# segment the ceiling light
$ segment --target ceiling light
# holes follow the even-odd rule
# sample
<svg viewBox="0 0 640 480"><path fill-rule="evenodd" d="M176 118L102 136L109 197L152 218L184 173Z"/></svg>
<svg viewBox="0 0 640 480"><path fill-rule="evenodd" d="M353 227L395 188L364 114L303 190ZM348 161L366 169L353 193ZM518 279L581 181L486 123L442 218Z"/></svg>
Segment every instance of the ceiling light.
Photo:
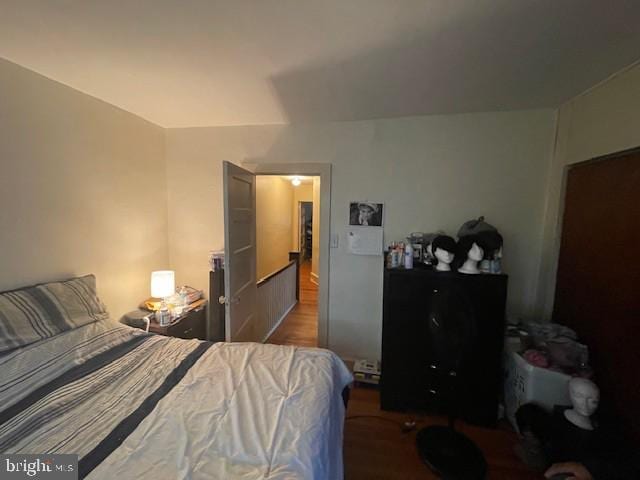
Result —
<svg viewBox="0 0 640 480"><path fill-rule="evenodd" d="M296 187L300 185L301 184L301 180L300 178L296 176L291 181L292 185Z"/></svg>

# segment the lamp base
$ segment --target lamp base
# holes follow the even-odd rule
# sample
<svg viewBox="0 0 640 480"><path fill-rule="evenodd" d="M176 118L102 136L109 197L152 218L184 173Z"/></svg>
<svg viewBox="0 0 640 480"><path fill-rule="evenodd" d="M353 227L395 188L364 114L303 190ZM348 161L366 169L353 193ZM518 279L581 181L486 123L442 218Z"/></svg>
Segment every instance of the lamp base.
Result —
<svg viewBox="0 0 640 480"><path fill-rule="evenodd" d="M447 426L432 426L421 429L416 436L417 449L421 458L426 465L445 480L485 480L487 472L487 465L483 454L477 446L466 436Z"/></svg>

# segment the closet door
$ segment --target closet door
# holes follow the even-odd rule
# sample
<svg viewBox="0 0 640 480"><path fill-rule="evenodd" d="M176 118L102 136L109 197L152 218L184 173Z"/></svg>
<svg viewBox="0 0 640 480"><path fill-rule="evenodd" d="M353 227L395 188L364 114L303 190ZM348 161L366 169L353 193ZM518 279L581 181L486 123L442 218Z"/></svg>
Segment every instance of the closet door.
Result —
<svg viewBox="0 0 640 480"><path fill-rule="evenodd" d="M572 326L590 347L592 364L595 369L596 381L601 387L603 413L616 414L629 428L630 432L640 441L640 323L640 148L573 166L568 172L554 311L554 320Z"/></svg>

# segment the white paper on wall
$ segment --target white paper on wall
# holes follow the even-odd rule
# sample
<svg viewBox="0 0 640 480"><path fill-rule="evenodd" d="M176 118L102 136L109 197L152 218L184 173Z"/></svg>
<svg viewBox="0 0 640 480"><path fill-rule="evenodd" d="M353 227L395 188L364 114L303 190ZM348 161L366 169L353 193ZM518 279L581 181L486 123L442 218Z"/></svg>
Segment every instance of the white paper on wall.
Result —
<svg viewBox="0 0 640 480"><path fill-rule="evenodd" d="M359 227L351 226L347 233L347 241L349 253L360 255L368 255L381 256L383 252L383 227Z"/></svg>

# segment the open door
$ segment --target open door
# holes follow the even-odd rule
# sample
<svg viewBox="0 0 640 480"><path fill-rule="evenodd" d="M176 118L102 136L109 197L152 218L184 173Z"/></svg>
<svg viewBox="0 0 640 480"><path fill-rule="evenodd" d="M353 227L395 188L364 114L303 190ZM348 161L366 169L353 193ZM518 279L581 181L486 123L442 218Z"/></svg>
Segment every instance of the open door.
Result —
<svg viewBox="0 0 640 480"><path fill-rule="evenodd" d="M225 242L225 321L226 341L255 341L254 328L256 316L256 224L255 220L256 196L255 175L231 163L225 161L223 166Z"/></svg>

